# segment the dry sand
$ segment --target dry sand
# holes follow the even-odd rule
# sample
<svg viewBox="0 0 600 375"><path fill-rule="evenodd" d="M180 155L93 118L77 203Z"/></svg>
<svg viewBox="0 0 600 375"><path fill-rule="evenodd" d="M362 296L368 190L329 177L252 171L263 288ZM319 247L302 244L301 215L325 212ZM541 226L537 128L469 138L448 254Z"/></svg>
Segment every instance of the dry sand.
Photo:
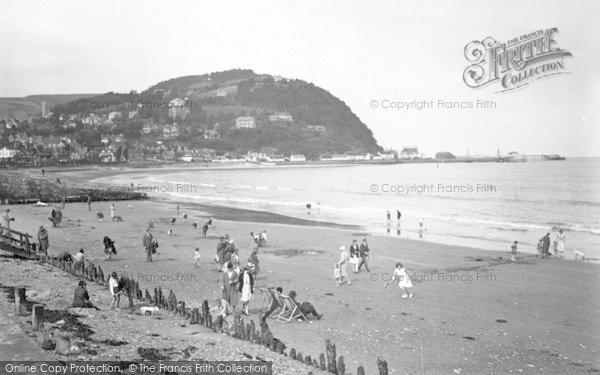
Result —
<svg viewBox="0 0 600 375"><path fill-rule="evenodd" d="M509 254L468 248L448 246L384 236L368 236L371 252L371 273L351 274L352 285L335 286L332 267L339 257L338 247L367 235L346 229L220 220L218 215L206 239L200 239L200 230L194 230L191 225L195 220L201 225L211 214L183 204L180 210L190 216L185 224L176 211L176 204L138 200L129 209L126 202L114 202L117 214L123 217L124 222L96 221L95 210L101 210L107 218L111 202L94 202L92 212L88 212L86 204L73 203L64 208L63 228L52 228L48 218L52 207L12 206L10 211L16 218L12 228L32 233L43 223L50 231L50 254L84 248L88 260L101 265L104 270L125 273L138 280L142 287L170 289L190 307L199 307L203 299L219 299L218 275L213 259L218 236L228 233L236 240L242 262L249 257L251 246L250 231L268 230L269 246L258 251L262 269L255 287L282 286L285 292L297 290L299 301L311 301L324 316L321 321L281 323L271 321L270 326L274 336L305 354L317 355L324 351L324 340L329 337L337 346L338 355L344 355L347 369L353 373L358 365L363 365L368 373L376 373L376 358L380 356L388 361L391 374L430 374L529 373L567 374L599 372L600 328L599 265L587 262L544 260L521 254L516 265L508 262ZM383 288L383 279L389 276L398 260L422 282L415 282L413 299L401 299L399 287ZM154 234L160 243L159 252L153 263L146 263L141 241L149 218L155 222ZM112 261L104 261L102 239L105 234L114 239L119 253ZM252 317L256 320L263 297L257 293L251 304ZM200 268L192 265L196 246L200 249L204 260ZM178 219L173 226L168 221L173 217ZM169 229L173 230L174 236L166 235Z"/></svg>

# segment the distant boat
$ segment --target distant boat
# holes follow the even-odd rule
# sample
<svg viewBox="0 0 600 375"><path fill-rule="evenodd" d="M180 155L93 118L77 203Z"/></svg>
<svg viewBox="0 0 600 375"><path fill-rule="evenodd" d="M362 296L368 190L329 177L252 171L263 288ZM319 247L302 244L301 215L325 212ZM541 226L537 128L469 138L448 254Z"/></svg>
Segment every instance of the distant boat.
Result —
<svg viewBox="0 0 600 375"><path fill-rule="evenodd" d="M43 207L48 206L48 204L44 202L39 201L35 203L32 205L35 207Z"/></svg>

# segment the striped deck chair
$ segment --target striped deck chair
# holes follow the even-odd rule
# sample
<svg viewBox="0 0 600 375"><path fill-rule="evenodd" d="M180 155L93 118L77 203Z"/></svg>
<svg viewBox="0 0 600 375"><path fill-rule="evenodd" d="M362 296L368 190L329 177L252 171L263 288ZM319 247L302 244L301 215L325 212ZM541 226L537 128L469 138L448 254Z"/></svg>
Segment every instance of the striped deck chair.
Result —
<svg viewBox="0 0 600 375"><path fill-rule="evenodd" d="M302 318L306 321L309 321L304 314L300 310L297 304L288 296L280 295L283 302L283 307L282 311L278 316L276 320L281 323L285 323L298 318Z"/></svg>

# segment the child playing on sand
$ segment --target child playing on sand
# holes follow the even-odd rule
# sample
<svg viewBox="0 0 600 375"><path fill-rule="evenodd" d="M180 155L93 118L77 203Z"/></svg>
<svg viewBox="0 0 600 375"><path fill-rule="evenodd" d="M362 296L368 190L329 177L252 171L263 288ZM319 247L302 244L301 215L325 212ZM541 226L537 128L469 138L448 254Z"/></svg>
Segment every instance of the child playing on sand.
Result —
<svg viewBox="0 0 600 375"><path fill-rule="evenodd" d="M409 272L403 267L402 263L398 262L392 276L392 281L397 281L399 287L402 289L403 293L400 298L413 298L413 293L409 289L413 287ZM390 281L383 286L386 287L390 285Z"/></svg>
<svg viewBox="0 0 600 375"><path fill-rule="evenodd" d="M196 248L195 250L194 265L196 266L200 266L200 255L199 248Z"/></svg>
<svg viewBox="0 0 600 375"><path fill-rule="evenodd" d="M339 286L341 283L342 279L341 275L341 271L339 263L336 263L334 267L334 278L336 282L336 286Z"/></svg>
<svg viewBox="0 0 600 375"><path fill-rule="evenodd" d="M514 242L511 246L511 261L516 263L516 259L517 247L518 241L514 241Z"/></svg>

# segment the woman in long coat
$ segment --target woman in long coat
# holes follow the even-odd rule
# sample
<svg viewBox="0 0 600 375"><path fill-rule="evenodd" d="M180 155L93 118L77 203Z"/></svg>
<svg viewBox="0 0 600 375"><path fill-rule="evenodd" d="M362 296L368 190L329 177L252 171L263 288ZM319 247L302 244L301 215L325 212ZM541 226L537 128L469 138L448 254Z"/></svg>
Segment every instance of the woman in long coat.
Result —
<svg viewBox="0 0 600 375"><path fill-rule="evenodd" d="M38 232L39 250L40 251L46 253L49 246L49 242L48 233L47 229L42 226L41 225Z"/></svg>
<svg viewBox="0 0 600 375"><path fill-rule="evenodd" d="M248 267L244 267L243 271L239 277L239 291L241 294L240 300L243 302L242 311L245 315L250 315L248 311L248 306L251 299L252 299L254 282L252 276L249 271Z"/></svg>
<svg viewBox="0 0 600 375"><path fill-rule="evenodd" d="M237 304L238 298L238 274L233 270L233 266L230 262L227 265L227 271L223 273L222 286L223 290L222 299L226 301L231 307L234 311Z"/></svg>

